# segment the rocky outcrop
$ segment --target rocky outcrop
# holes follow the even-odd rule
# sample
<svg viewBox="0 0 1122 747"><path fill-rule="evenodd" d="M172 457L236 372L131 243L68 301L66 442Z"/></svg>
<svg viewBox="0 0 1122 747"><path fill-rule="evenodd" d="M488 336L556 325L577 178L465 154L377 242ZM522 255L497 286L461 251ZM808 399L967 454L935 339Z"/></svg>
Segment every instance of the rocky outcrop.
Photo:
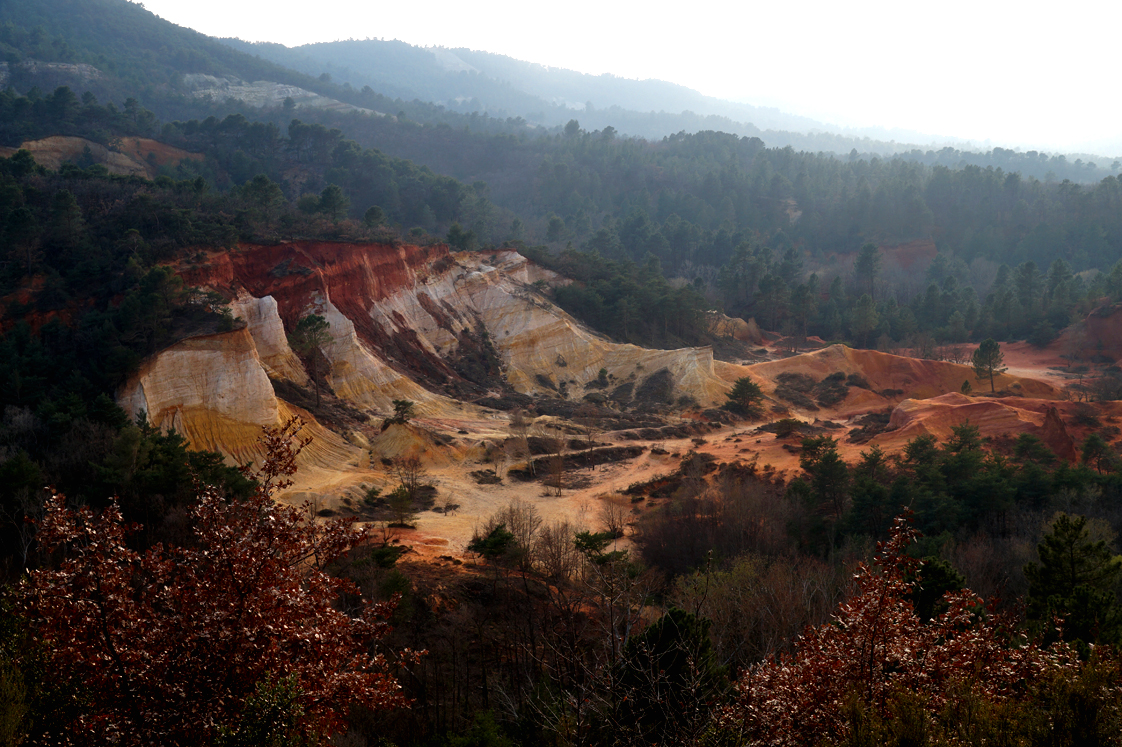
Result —
<svg viewBox="0 0 1122 747"><path fill-rule="evenodd" d="M653 373L666 369L673 383L667 397L691 396L704 405L719 402L730 384L715 373L712 352L707 348L661 351L614 343L591 331L552 304L532 286L537 280L561 280L514 252L450 254L444 246L364 245L322 242L296 242L271 246L244 246L235 251L213 256L207 265L183 269L187 283L243 292L254 298L275 297L279 316L289 329L306 313L321 313L328 319L332 341L323 351L331 364L330 382L338 395L375 414L389 414L392 399L412 399L422 414L449 417L464 410L458 400L471 399L505 387L527 394L566 394L574 400L595 388L601 390L600 370L615 387L629 381L638 386Z"/></svg>
<svg viewBox="0 0 1122 747"><path fill-rule="evenodd" d="M1057 456L1069 462L1074 463L1078 461L1079 455L1075 445L1075 440L1069 432L1056 407L1052 406L1046 410L1039 436Z"/></svg>
<svg viewBox="0 0 1122 747"><path fill-rule="evenodd" d="M374 115L385 116L376 111L359 107L326 97L298 87L269 81L250 82L232 77L220 77L199 73L183 75L182 86L194 97L223 102L231 98L257 108L278 108L290 97L297 106L344 112L355 111Z"/></svg>
<svg viewBox="0 0 1122 747"><path fill-rule="evenodd" d="M46 62L34 60L25 60L14 64L6 61L0 61L0 87L7 87L12 78L13 73L35 76L41 76L69 78L83 82L94 80L101 80L105 78L104 72L93 66L85 63L76 63Z"/></svg>
<svg viewBox="0 0 1122 747"><path fill-rule="evenodd" d="M253 448L262 426L273 426L279 421L278 403L248 328L232 332L185 339L148 360L117 396L119 403L133 416L146 411L149 422L161 428L174 429L185 436L197 448L219 450L237 459L249 455L247 450Z"/></svg>
<svg viewBox="0 0 1122 747"><path fill-rule="evenodd" d="M706 313L707 328L710 333L717 337L725 337L757 345L766 345L766 339L754 319L745 320L740 318L729 317L717 311L710 311Z"/></svg>

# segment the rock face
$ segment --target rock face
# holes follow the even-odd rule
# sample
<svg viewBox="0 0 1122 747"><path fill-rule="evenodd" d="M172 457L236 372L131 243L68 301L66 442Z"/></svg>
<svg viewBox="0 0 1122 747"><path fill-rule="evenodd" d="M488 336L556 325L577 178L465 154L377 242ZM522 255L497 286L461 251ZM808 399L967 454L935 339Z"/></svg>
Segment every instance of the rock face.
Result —
<svg viewBox="0 0 1122 747"><path fill-rule="evenodd" d="M709 348L662 351L612 343L587 329L547 301L531 284L553 276L514 252L451 255L444 247L303 242L271 246L243 246L180 270L187 285L213 288L232 298L231 312L246 323L236 331L186 339L152 357L119 393L119 401L133 416L144 410L153 424L182 432L194 447L220 451L239 463L255 459L261 427L275 425L298 410L276 396L271 380L306 387L311 383L304 365L289 347L285 332L307 313L321 314L328 321L330 340L320 351L329 365L325 379L338 396L373 417L390 415L395 398L412 400L419 415L434 418L491 417L466 401L511 390L577 398L587 391L621 388L654 405L688 395L707 405L721 401L730 384L717 375ZM301 459L303 480L331 480L329 473L359 462L363 452L322 428L304 413L316 438ZM394 452L389 431L378 440L380 451ZM742 369L725 365L735 375Z"/></svg>
<svg viewBox="0 0 1122 747"><path fill-rule="evenodd" d="M338 395L373 414L387 415L394 399L413 399L422 415L446 416L463 410L458 400L478 398L507 386L525 394L566 392L572 400L582 396L603 368L612 386L631 382L635 388L665 368L671 384L660 391L665 399L687 395L706 405L721 401L730 384L715 373L712 352L707 348L661 351L614 343L589 330L549 302L531 286L535 281L558 279L514 252L450 254L444 246L427 247L296 242L271 246L247 246L214 257L209 266L183 271L186 283L226 290L242 289L238 307L249 309L251 299L276 298L278 315L289 329L306 313L320 313L329 321L332 342L322 350L331 365L328 379ZM272 353L260 352L266 364L279 372ZM259 343L259 351L275 348Z"/></svg>
<svg viewBox="0 0 1122 747"><path fill-rule="evenodd" d="M236 458L253 446L262 426L275 425L279 419L278 403L248 328L237 331L183 340L150 359L118 395L118 402L133 416L144 410L152 424L162 428L173 428L185 436L197 448L220 450Z"/></svg>
<svg viewBox="0 0 1122 747"><path fill-rule="evenodd" d="M1046 383L1002 374L997 385L1018 396L1004 398L966 397L957 393L965 380L977 391L988 390L968 366L912 359L838 345L750 367L715 361L709 348L651 350L613 342L591 331L548 301L534 283L563 281L512 251L452 254L443 246L293 242L273 245L244 245L179 268L187 285L213 288L233 300L231 310L247 324L239 331L185 340L153 357L119 395L132 414L144 409L153 423L181 431L198 447L219 450L242 462L252 454L261 426L277 423L296 409L276 397L271 380L306 387L311 383L303 363L289 347L286 335L305 314L320 314L328 321L330 341L321 348L327 382L336 395L372 419L389 416L395 399L412 400L419 416L451 422L466 419L477 422L503 418L481 407L511 393L657 406L686 399L706 408L721 404L736 378L751 377L798 416L841 418L895 406L889 431L876 438L897 446L923 432L946 438L954 425L970 420L986 433L1036 432L1063 458L1073 458L1075 448L1059 414L1047 412L1060 393ZM357 459L360 452L332 433L322 430L307 458L327 471ZM810 400L776 392L784 373L816 388ZM398 433L378 439L380 453L417 447Z"/></svg>

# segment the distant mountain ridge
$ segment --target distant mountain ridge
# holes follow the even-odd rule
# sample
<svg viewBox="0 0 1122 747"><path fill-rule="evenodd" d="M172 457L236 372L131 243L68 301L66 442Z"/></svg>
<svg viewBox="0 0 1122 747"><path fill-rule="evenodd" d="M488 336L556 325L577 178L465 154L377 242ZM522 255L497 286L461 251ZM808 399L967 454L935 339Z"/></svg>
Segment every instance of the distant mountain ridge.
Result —
<svg viewBox="0 0 1122 747"><path fill-rule="evenodd" d="M430 102L454 112L524 120L533 125L556 129L577 118L584 130L595 131L611 127L622 134L655 140L683 131L689 133L710 130L761 138L767 146L848 155L854 150L863 155L916 157L950 148L962 152L989 151L967 140L898 129L841 127L775 108L719 99L673 83L654 79L634 80L608 74L592 75L466 48L420 47L396 40L345 40L312 44L291 48L280 44L227 39L218 40L238 50L319 78L358 88L368 87L382 95L408 102ZM1067 154L1072 160L1111 162L1105 155Z"/></svg>
<svg viewBox="0 0 1122 747"><path fill-rule="evenodd" d="M312 44L291 48L276 43L253 43L235 39L220 39L233 48L294 69L308 75L329 75L332 80L359 88L367 86L389 97L434 102L456 112L485 112L493 117L521 117L544 127L558 127L577 117L585 129L596 130L611 126L628 135L657 139L680 131L719 130L743 136L762 136L769 145L848 152L853 147L886 154L909 151L915 144L871 143L865 133L851 130L840 134L837 128L811 118L785 113L778 109L728 101L704 95L684 86L655 79L633 80L608 74L591 75L519 60L507 56L463 48L421 48L396 40L350 40ZM799 143L796 135L827 135L821 143ZM944 137L939 144L956 142Z"/></svg>
<svg viewBox="0 0 1122 747"><path fill-rule="evenodd" d="M305 118L321 116L309 110L403 112L408 122L480 133L522 136L557 132L575 118L585 132L619 133L658 141L670 134L712 131L759 138L766 146L852 158L897 157L930 165L998 167L1049 180L1091 183L1118 171L1120 159L1074 154L1019 153L998 148L982 153L966 147L925 146L865 136L769 108L720 101L675 84L582 74L467 49L421 48L397 41L341 41L290 49L277 44L251 44L237 40L218 40L158 18L138 3L121 0L38 0L32 2L0 2L0 58L6 62L7 83L18 92L49 91L62 84L122 106L131 98L166 122L241 112L252 119L267 114L284 127L289 121L273 99L282 86L301 93L293 99ZM35 132L15 133L4 145L56 134L81 134L51 131L43 121ZM193 82L212 78L218 82L205 91ZM357 120L343 129L357 134ZM369 141L367 146L388 147L387 143ZM908 134L880 131L892 138ZM419 161L439 167L427 157Z"/></svg>

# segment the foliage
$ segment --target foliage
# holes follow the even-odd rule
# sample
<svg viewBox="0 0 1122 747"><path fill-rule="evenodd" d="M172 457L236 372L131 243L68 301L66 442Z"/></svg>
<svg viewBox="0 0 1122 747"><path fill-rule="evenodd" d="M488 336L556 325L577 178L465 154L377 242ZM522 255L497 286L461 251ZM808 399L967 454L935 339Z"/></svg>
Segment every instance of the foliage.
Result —
<svg viewBox="0 0 1122 747"><path fill-rule="evenodd" d="M481 555L489 561L495 561L505 556L515 548L515 535L508 530L503 523L495 527L485 536L475 536L467 546L468 551Z"/></svg>
<svg viewBox="0 0 1122 747"><path fill-rule="evenodd" d="M267 671L264 678L258 682L255 691L246 698L242 714L235 727L220 727L215 744L219 747L313 747L318 741L301 732L300 723L305 713L300 701L302 694L294 674L279 680Z"/></svg>
<svg viewBox="0 0 1122 747"><path fill-rule="evenodd" d="M705 322L701 312L706 306L705 300L691 284L674 289L665 278L660 261L651 252L644 256L640 265L628 258L617 260L593 251L579 251L567 248L555 257L542 251L524 250L525 255L579 282L552 288L553 301L590 326L620 339L656 347L676 347L685 344L696 344L705 338Z"/></svg>
<svg viewBox="0 0 1122 747"><path fill-rule="evenodd" d="M622 695L617 706L616 722L624 733L620 738L642 744L663 744L688 743L699 732L708 716L708 708L721 694L724 674L716 663L712 645L708 636L709 622L673 606L659 620L628 640L618 665L618 687Z"/></svg>
<svg viewBox="0 0 1122 747"><path fill-rule="evenodd" d="M495 721L493 714L489 711L483 711L475 714L469 729L464 733L453 737L449 742L449 747L514 747L515 743L504 735Z"/></svg>
<svg viewBox="0 0 1122 747"><path fill-rule="evenodd" d="M982 613L982 601L970 592L946 594L947 610L926 624L915 614L910 599L914 583L906 579L920 564L906 553L916 534L905 518L898 518L889 541L882 545L873 565L860 565L856 576L857 592L839 607L830 624L806 630L797 642L794 655L771 657L742 676L735 703L723 712L720 723L723 731L740 734L746 741L780 745L801 745L848 738L852 725L847 717L851 702L881 718L888 717L893 700L902 692L923 698L931 712L938 713L968 694L996 704L1025 697L1026 684L1071 664L1071 653L1062 646L1047 650L1014 636L1006 619Z"/></svg>
<svg viewBox="0 0 1122 747"><path fill-rule="evenodd" d="M393 518L391 526L402 528L411 528L416 521L417 517L414 507L414 498L409 488L403 483L390 493L386 500Z"/></svg>
<svg viewBox="0 0 1122 747"><path fill-rule="evenodd" d="M747 377L743 377L736 380L728 395L728 401L722 406L726 409L747 416L758 417L764 394L759 384Z"/></svg>
<svg viewBox="0 0 1122 747"><path fill-rule="evenodd" d="M973 354L972 359L975 376L980 379L989 378L991 385L991 393L995 391L994 386L994 376L1007 370L1002 365L1004 357L997 342L990 337L982 342Z"/></svg>
<svg viewBox="0 0 1122 747"><path fill-rule="evenodd" d="M326 318L318 314L308 314L301 318L288 338L289 344L296 353L310 359L312 363L312 379L316 394L316 406L320 407L319 359L321 348L331 342L330 326Z"/></svg>
<svg viewBox="0 0 1122 747"><path fill-rule="evenodd" d="M1045 625L1058 615L1063 621L1063 639L1083 644L1117 643L1122 626L1122 608L1119 604L1115 589L1122 575L1122 558L1111 552L1105 540L1092 541L1087 527L1087 518L1059 513L1051 524L1051 531L1044 536L1037 548L1040 562L1028 564L1024 570L1029 583L1027 615Z"/></svg>
<svg viewBox="0 0 1122 747"><path fill-rule="evenodd" d="M389 632L384 620L393 605L358 602L349 614L334 606L341 594L355 594L353 584L325 573L326 567L366 539L348 520L309 524L305 512L273 502L271 495L289 485L297 454L308 443L297 439L301 424L293 419L280 428L266 429L262 441L265 457L255 477L260 487L245 501L226 502L215 491L205 490L192 510L195 537L189 546L161 546L140 553L128 548L129 527L115 504L99 514L87 508L69 508L61 495L51 495L38 529L43 548L60 553L59 566L35 571L15 590L16 611L25 618L37 641L48 645L55 677L75 685L85 699L70 722L35 724L36 728L83 743L155 744L203 743L217 736L218 728L246 726L245 709L262 708L277 688L299 691L299 705L286 708L297 733L310 737L338 732L351 705L385 709L404 703L383 655L371 655L366 647Z"/></svg>

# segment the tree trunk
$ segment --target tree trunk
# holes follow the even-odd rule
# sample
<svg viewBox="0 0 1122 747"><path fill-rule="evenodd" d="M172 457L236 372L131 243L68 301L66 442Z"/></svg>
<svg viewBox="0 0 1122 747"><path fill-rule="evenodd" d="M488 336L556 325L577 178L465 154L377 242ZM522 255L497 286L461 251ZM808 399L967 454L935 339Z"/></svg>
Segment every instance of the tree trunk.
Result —
<svg viewBox="0 0 1122 747"><path fill-rule="evenodd" d="M312 350L313 373L312 375L316 396L316 408L319 409L320 405L320 392L318 378L318 358L317 356L318 350Z"/></svg>

